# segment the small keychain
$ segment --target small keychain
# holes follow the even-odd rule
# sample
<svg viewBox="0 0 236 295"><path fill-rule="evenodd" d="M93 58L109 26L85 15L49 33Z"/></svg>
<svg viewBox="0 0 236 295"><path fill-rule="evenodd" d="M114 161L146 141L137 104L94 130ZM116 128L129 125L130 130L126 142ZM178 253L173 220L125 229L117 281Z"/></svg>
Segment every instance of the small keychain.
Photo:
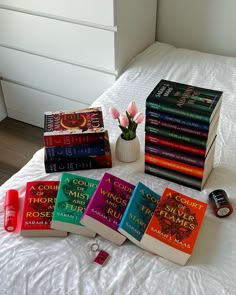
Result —
<svg viewBox="0 0 236 295"><path fill-rule="evenodd" d="M95 241L91 246L90 248L92 252L93 252L97 254L95 258L94 257L93 262L102 266L103 266L109 257L110 255L109 253L103 250L100 250L100 249L99 245L97 241Z"/></svg>

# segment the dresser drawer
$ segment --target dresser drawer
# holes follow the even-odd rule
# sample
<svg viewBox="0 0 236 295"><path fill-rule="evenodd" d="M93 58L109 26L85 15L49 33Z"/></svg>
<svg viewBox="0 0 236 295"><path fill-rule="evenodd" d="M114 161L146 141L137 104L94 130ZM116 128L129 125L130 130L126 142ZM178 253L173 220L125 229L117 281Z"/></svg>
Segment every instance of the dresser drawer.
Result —
<svg viewBox="0 0 236 295"><path fill-rule="evenodd" d="M115 26L114 9L114 1L112 0L48 0L33 1L25 0L0 0L0 7L5 7L11 9L21 10L37 14L43 14L54 17L62 17L62 18L74 20L82 22L88 22L101 25L108 26Z"/></svg>
<svg viewBox="0 0 236 295"><path fill-rule="evenodd" d="M4 77L7 80L16 81L21 84L35 88L43 91L70 98L82 102L91 103L114 83L117 78L113 75L66 63L15 50L3 47L0 46L0 76Z"/></svg>
<svg viewBox="0 0 236 295"><path fill-rule="evenodd" d="M85 108L89 106L88 104L78 102L46 93L30 88L12 83L2 80L2 88L8 115L8 117L31 124L43 128L44 122L44 112L47 111L66 110L81 109Z"/></svg>
<svg viewBox="0 0 236 295"><path fill-rule="evenodd" d="M6 46L48 57L94 68L101 68L107 71L115 71L115 65L114 32L88 26L51 19L4 9L0 9L0 45Z"/></svg>

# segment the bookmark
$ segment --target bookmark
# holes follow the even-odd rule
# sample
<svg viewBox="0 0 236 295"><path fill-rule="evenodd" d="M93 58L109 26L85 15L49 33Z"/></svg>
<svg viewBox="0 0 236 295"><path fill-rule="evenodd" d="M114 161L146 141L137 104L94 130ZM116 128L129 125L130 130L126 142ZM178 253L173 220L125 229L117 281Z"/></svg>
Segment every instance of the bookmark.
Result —
<svg viewBox="0 0 236 295"><path fill-rule="evenodd" d="M95 241L91 246L90 248L92 252L96 253L97 254L93 260L93 262L100 265L101 266L103 266L108 259L110 255L109 253L103 250L100 250L100 249L99 245L97 241Z"/></svg>

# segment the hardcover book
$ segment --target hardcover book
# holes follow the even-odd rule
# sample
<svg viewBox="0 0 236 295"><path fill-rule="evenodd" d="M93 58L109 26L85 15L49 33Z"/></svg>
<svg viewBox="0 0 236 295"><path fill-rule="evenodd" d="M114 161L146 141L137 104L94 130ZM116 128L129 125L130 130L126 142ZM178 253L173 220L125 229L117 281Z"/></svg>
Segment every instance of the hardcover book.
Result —
<svg viewBox="0 0 236 295"><path fill-rule="evenodd" d="M97 234L93 230L85 227L79 222L99 182L98 180L77 175L68 173L62 173L55 206L53 214L52 219L51 227L58 230L62 230L77 234L86 236L93 237Z"/></svg>
<svg viewBox="0 0 236 295"><path fill-rule="evenodd" d="M221 91L198 87L191 85L184 84L166 80L161 80L152 91L147 98L146 102L146 106L151 109L177 116L198 121L209 124L220 106L221 105L223 92Z"/></svg>
<svg viewBox="0 0 236 295"><path fill-rule="evenodd" d="M74 156L74 157L81 156L91 156L101 155L105 154L105 143L99 143L97 144L84 144L72 146L63 146L49 147L45 147L45 153L47 158L63 157L67 157Z"/></svg>
<svg viewBox="0 0 236 295"><path fill-rule="evenodd" d="M72 134L93 133L106 131L104 130L104 126L102 110L99 106L94 108L88 108L80 110L67 111L45 112L44 115L44 136L53 135Z"/></svg>
<svg viewBox="0 0 236 295"><path fill-rule="evenodd" d="M121 220L129 201L135 187L134 185L116 176L106 172L101 179L94 194L85 211L82 217L81 222L83 225L94 230L94 231L108 240L120 246L127 238L119 232L118 229Z"/></svg>
<svg viewBox="0 0 236 295"><path fill-rule="evenodd" d="M133 192L127 207L123 215L122 219L118 228L118 231L122 233L125 236L131 241L140 247L144 248L143 247L140 242L142 237L155 209L158 204L160 199L160 195L159 195L142 183L138 182Z"/></svg>
<svg viewBox="0 0 236 295"><path fill-rule="evenodd" d="M207 203L206 203L185 195L169 188L166 188L156 209L149 223L141 240L141 244L151 252L161 256L169 260L182 265L185 265L189 258L192 254L204 217L207 207Z"/></svg>
<svg viewBox="0 0 236 295"><path fill-rule="evenodd" d="M22 217L20 233L22 236L31 237L49 236L54 237L64 237L68 235L66 231L51 229L51 225L52 215L54 210L55 202L58 190L59 181L49 181L43 180L41 181L37 181L27 182L26 187L25 193L24 204L22 213Z"/></svg>

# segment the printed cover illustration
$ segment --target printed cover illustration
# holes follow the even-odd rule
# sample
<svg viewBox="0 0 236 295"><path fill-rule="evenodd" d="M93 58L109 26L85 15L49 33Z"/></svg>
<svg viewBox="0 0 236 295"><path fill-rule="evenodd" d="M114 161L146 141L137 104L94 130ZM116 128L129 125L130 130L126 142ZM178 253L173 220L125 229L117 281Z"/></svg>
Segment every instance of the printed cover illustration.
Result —
<svg viewBox="0 0 236 295"><path fill-rule="evenodd" d="M99 182L98 180L69 173L63 172L61 178L58 193L52 220L52 227L58 229L63 229L71 232L95 236L94 232L90 230L85 228L80 222L80 220ZM82 226L82 229L78 228Z"/></svg>
<svg viewBox="0 0 236 295"><path fill-rule="evenodd" d="M144 236L141 242L149 248L153 252L181 264L185 264L192 252L207 208L207 203L189 197L169 188L166 188L145 232Z"/></svg>
<svg viewBox="0 0 236 295"><path fill-rule="evenodd" d="M66 236L67 232L56 231L51 229L51 225L52 215L54 210L55 202L58 190L59 181L34 181L26 183L26 189L24 205L22 217L21 230L21 235L42 235L55 236L57 235L62 236ZM43 231L46 233L39 233Z"/></svg>
<svg viewBox="0 0 236 295"><path fill-rule="evenodd" d="M221 102L222 98L223 92L221 91L194 86L166 80L162 79L153 90L146 100L146 106L149 108L158 110L162 112L197 120L209 123L213 117L219 106Z"/></svg>
<svg viewBox="0 0 236 295"><path fill-rule="evenodd" d="M102 110L99 106L94 108L88 108L80 110L70 111L44 112L44 136L55 134L54 135L78 133L90 133L101 132L105 131L104 126Z"/></svg>
<svg viewBox="0 0 236 295"><path fill-rule="evenodd" d="M160 199L160 195L159 195L142 183L138 182L134 190L124 214L120 224L118 230L123 234L129 239L140 246L140 242L145 230L148 225L154 211L158 204Z"/></svg>

